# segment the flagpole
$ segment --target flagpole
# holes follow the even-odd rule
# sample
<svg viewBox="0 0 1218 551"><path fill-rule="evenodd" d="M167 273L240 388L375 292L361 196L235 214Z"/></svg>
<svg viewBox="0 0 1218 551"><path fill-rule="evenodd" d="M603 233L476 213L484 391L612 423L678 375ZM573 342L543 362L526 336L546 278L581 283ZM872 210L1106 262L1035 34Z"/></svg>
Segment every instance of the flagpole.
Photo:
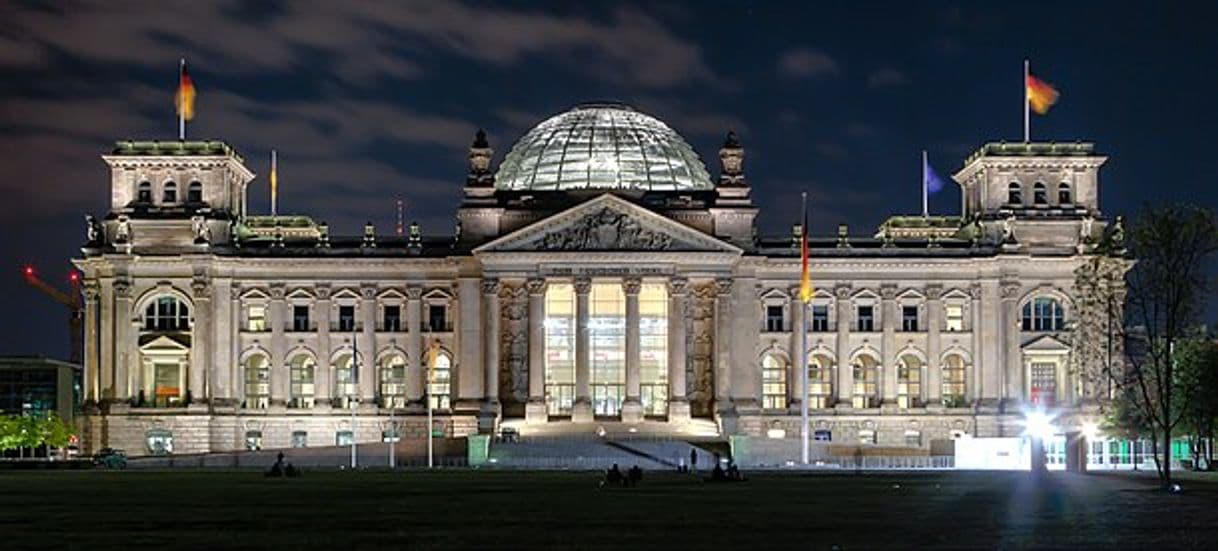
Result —
<svg viewBox="0 0 1218 551"><path fill-rule="evenodd" d="M350 467L354 470L357 466L357 452L356 407L355 396L353 393L349 393L348 407L350 411L351 435L352 435L350 451ZM356 386L355 392L358 392L358 375L359 371L358 354L358 337L354 329L354 323L352 329L352 375L351 379Z"/></svg>
<svg viewBox="0 0 1218 551"><path fill-rule="evenodd" d="M1029 62L1026 58L1024 61L1023 82L1024 91L1025 91L1023 99L1023 108L1024 140L1025 144L1030 142L1030 124L1029 101L1028 88Z"/></svg>
<svg viewBox="0 0 1218 551"><path fill-rule="evenodd" d="M797 355L801 384L801 395L800 399L801 409L801 456L802 464L807 465L809 461L809 427L808 378L806 337L808 333L808 304L801 295L798 306L803 309L800 329L802 337L794 342L802 343ZM801 198L803 219L801 228L803 241L801 249L806 251L807 231L807 194L803 191ZM804 261L809 262L810 258Z"/></svg>
<svg viewBox="0 0 1218 551"><path fill-rule="evenodd" d="M183 105L179 105L178 109L179 135L179 141L185 141L185 113ZM185 64L184 58L180 58L179 79L179 94L180 92L182 75L184 70Z"/></svg>
<svg viewBox="0 0 1218 551"><path fill-rule="evenodd" d="M922 169L921 173L922 181L922 214L923 218L928 218L928 194L927 171L927 164L928 162L926 150L922 150Z"/></svg>
<svg viewBox="0 0 1218 551"><path fill-rule="evenodd" d="M430 383L432 376L432 366L435 360L434 344L430 342L431 340L431 328L428 324L427 338L428 342L425 379L424 382L424 396L427 406L427 425L426 429L427 447L427 468L431 470L434 466L433 423L433 406L430 391Z"/></svg>

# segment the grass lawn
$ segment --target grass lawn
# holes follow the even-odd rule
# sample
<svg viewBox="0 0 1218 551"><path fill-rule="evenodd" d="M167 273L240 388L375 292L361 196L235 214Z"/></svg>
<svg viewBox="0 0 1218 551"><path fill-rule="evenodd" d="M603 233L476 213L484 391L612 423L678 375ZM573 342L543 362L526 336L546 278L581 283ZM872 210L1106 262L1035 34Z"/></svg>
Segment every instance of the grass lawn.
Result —
<svg viewBox="0 0 1218 551"><path fill-rule="evenodd" d="M946 473L885 475L759 474L746 483L704 484L689 476L648 474L639 488L598 489L596 473L473 471L421 472L311 472L298 479L267 479L253 472L89 472L30 472L0 471L0 548L51 547L126 547L165 545L177 548L427 548L431 547L524 548L550 547L769 548L796 546L801 549L947 548L1144 548L1165 542L1175 548L1211 548L1218 543L1218 493L1209 490L1169 496L1152 490L1152 480L1115 476L1085 476L1056 473L1035 485L1025 473ZM1216 483L1195 480L1194 486Z"/></svg>

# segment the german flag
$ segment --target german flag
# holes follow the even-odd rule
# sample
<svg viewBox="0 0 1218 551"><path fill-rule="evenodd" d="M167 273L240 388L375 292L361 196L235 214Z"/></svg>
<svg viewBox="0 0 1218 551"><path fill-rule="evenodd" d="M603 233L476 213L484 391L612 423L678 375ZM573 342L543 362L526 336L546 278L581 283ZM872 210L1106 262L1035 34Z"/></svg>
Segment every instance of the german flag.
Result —
<svg viewBox="0 0 1218 551"><path fill-rule="evenodd" d="M1041 115L1045 115L1056 102L1059 96L1059 92L1050 84L1041 80L1030 74L1026 76L1026 88L1027 100L1032 110Z"/></svg>
<svg viewBox="0 0 1218 551"><path fill-rule="evenodd" d="M175 105L180 118L187 121L192 120L194 116L194 108L196 92L193 82L188 72L185 60L182 60L180 66L180 79L179 86L175 95Z"/></svg>
<svg viewBox="0 0 1218 551"><path fill-rule="evenodd" d="M802 195L803 210L803 219L801 229L801 275L799 291L800 299L803 303L807 304L812 300L813 294L813 288L810 277L809 254L809 248L807 235L808 231L808 227L806 203L806 193Z"/></svg>

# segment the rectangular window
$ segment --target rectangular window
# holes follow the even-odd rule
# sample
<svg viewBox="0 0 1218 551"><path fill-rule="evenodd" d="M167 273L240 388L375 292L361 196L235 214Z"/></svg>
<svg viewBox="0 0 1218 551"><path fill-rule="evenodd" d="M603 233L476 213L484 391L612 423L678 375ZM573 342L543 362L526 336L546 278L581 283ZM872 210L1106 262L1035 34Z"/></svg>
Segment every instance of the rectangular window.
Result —
<svg viewBox="0 0 1218 551"><path fill-rule="evenodd" d="M829 318L828 305L813 305L811 313L811 331L816 332L825 332L829 331Z"/></svg>
<svg viewBox="0 0 1218 551"><path fill-rule="evenodd" d="M383 331L390 332L397 332L401 331L401 307L398 305L385 305L383 312Z"/></svg>
<svg viewBox="0 0 1218 551"><path fill-rule="evenodd" d="M352 431L338 431L336 434L336 446L348 446L352 445L354 441L354 437Z"/></svg>
<svg viewBox="0 0 1218 551"><path fill-rule="evenodd" d="M305 305L293 305L293 312L292 329L296 332L305 332L310 330L309 323L309 306Z"/></svg>
<svg viewBox="0 0 1218 551"><path fill-rule="evenodd" d="M619 416L625 383L625 298L622 284L616 283L593 283L589 297L589 320L588 333L593 409L595 415L608 416Z"/></svg>
<svg viewBox="0 0 1218 551"><path fill-rule="evenodd" d="M266 331L266 308L262 305L248 305L246 312L246 327L248 331L257 332Z"/></svg>
<svg viewBox="0 0 1218 551"><path fill-rule="evenodd" d="M768 332L782 332L784 329L784 318L783 307L780 305L767 305L766 309L765 330Z"/></svg>
<svg viewBox="0 0 1218 551"><path fill-rule="evenodd" d="M291 438L291 444L292 448L303 448L307 447L308 433L305 431L293 431Z"/></svg>
<svg viewBox="0 0 1218 551"><path fill-rule="evenodd" d="M355 305L340 305L339 309L338 330L344 332L350 332L355 330Z"/></svg>
<svg viewBox="0 0 1218 551"><path fill-rule="evenodd" d="M1033 362L1030 369L1031 375L1029 400L1032 404L1047 407L1055 406L1056 382L1056 364L1051 362Z"/></svg>
<svg viewBox="0 0 1218 551"><path fill-rule="evenodd" d="M907 332L918 332L918 306L902 306L902 331Z"/></svg>
<svg viewBox="0 0 1218 551"><path fill-rule="evenodd" d="M857 331L862 332L870 332L874 331L874 323L873 306L867 305L865 306L857 306Z"/></svg>
<svg viewBox="0 0 1218 551"><path fill-rule="evenodd" d="M250 451L254 451L262 449L262 435L261 431L247 431L245 434L245 448Z"/></svg>
<svg viewBox="0 0 1218 551"><path fill-rule="evenodd" d="M813 439L814 441L823 442L832 442L832 433L830 430L820 429L815 431L814 430Z"/></svg>
<svg viewBox="0 0 1218 551"><path fill-rule="evenodd" d="M946 321L945 330L949 332L956 332L963 331L964 327L964 310L963 305L957 304L948 304L945 308L945 319Z"/></svg>
<svg viewBox="0 0 1218 551"><path fill-rule="evenodd" d="M645 415L659 416L667 414L668 366L668 293L665 284L646 283L642 285L639 296L640 314L639 328L640 348L640 395Z"/></svg>
<svg viewBox="0 0 1218 551"><path fill-rule="evenodd" d="M433 304L428 306L428 327L431 332L444 332L448 330L447 326L446 305L441 305Z"/></svg>
<svg viewBox="0 0 1218 551"><path fill-rule="evenodd" d="M908 430L904 434L905 447L921 448L921 435L920 431Z"/></svg>
<svg viewBox="0 0 1218 551"><path fill-rule="evenodd" d="M575 295L573 285L565 283L550 283L546 289L545 302L545 319L543 326L545 337L544 375L547 410L550 415L570 415L573 406L575 387Z"/></svg>
<svg viewBox="0 0 1218 551"><path fill-rule="evenodd" d="M863 429L858 431L859 439L859 444L876 444L876 432L872 430Z"/></svg>

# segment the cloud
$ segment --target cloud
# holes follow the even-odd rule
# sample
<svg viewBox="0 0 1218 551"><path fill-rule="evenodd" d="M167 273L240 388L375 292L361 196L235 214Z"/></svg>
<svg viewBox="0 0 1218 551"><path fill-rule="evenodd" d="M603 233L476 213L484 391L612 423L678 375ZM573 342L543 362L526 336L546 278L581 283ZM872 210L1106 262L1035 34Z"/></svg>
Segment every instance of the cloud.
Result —
<svg viewBox="0 0 1218 551"><path fill-rule="evenodd" d="M908 78L903 72L889 67L885 67L872 72L868 77L868 87L872 89L886 87L899 86L908 83Z"/></svg>
<svg viewBox="0 0 1218 551"><path fill-rule="evenodd" d="M845 147L840 144L832 142L820 142L815 145L816 152L825 157L835 159L843 159L848 156L848 152Z"/></svg>
<svg viewBox="0 0 1218 551"><path fill-rule="evenodd" d="M834 59L824 52L807 48L799 48L785 52L778 60L778 71L780 75L789 78L807 78L823 76L832 76L840 73L840 67Z"/></svg>

